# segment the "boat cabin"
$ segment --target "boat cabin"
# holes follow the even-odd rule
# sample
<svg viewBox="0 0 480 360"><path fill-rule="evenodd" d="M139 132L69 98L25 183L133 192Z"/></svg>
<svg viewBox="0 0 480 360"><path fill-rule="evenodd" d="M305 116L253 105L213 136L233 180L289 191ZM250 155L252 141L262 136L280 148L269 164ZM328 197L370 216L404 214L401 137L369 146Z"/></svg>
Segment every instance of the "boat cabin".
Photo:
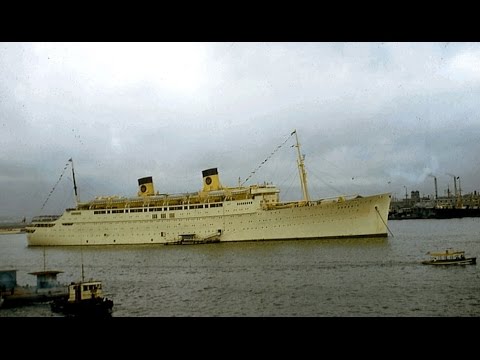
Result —
<svg viewBox="0 0 480 360"><path fill-rule="evenodd" d="M95 281L83 281L70 284L68 288L69 292L68 302L77 302L90 299L97 298L102 298L103 294L101 281Z"/></svg>
<svg viewBox="0 0 480 360"><path fill-rule="evenodd" d="M465 258L465 251L455 251L451 249L447 249L445 252L433 253L429 253L429 256L430 254L432 260L464 260Z"/></svg>
<svg viewBox="0 0 480 360"><path fill-rule="evenodd" d="M56 271L50 270L52 271L44 271L32 272L28 273L37 277L37 289L47 289L59 287L61 286L57 279L58 274L64 272L62 271Z"/></svg>

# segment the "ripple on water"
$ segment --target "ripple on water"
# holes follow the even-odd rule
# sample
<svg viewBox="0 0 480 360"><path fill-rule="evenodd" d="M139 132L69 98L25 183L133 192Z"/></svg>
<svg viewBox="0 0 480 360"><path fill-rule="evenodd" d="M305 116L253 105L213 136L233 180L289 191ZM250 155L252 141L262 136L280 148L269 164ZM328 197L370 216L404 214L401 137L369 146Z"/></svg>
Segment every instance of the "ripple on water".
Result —
<svg viewBox="0 0 480 360"><path fill-rule="evenodd" d="M480 255L480 242L478 238L480 219L471 219L390 221L389 226L395 235L386 239L354 239L233 243L190 246L121 246L80 248L62 247L49 248L45 251L47 267L65 271L58 276L60 281L67 283L80 277L82 256L86 275L103 280L105 293L114 300L114 316L343 316L480 316L480 274L477 266L441 267L426 266L421 264L428 251L436 251L451 247L466 250L468 255ZM18 268L17 283L35 285L35 278L27 273L43 268L43 249L27 248L25 234L15 235L3 235L1 239L0 268ZM58 316L50 312L49 306L34 306L22 308L0 310L0 316Z"/></svg>

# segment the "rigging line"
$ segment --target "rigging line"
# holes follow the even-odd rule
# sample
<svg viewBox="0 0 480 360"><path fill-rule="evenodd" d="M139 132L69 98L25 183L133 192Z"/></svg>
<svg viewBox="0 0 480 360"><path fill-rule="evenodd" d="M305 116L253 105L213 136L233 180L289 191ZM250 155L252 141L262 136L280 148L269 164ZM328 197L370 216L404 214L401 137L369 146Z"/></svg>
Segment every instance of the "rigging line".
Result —
<svg viewBox="0 0 480 360"><path fill-rule="evenodd" d="M289 173L286 174L288 175L283 177L285 178L278 184L280 188L288 187L286 185L286 184L289 180L291 185L292 182L298 178L295 175L296 172L298 175L298 169L295 163L295 166L292 166ZM286 170L289 168L286 166L284 166L284 169Z"/></svg>
<svg viewBox="0 0 480 360"><path fill-rule="evenodd" d="M68 161L66 165L65 163L65 166L59 178L53 187L43 204L40 210L44 210L43 209L48 201L50 197L55 190L57 185L58 185L62 178L69 164Z"/></svg>
<svg viewBox="0 0 480 360"><path fill-rule="evenodd" d="M351 173L347 173L345 169L336 165L336 164L322 156L318 155L319 158L325 162L329 164L338 170L341 174L343 176L348 177L346 178L352 177Z"/></svg>
<svg viewBox="0 0 480 360"><path fill-rule="evenodd" d="M297 179L293 175L293 173L297 172L297 169L292 169L295 171L292 171L289 177L290 179L290 183L287 187L286 185L286 190L284 194L283 193L283 198L286 199L290 193L291 190L295 191L296 190L293 186L293 183L296 182ZM302 189L298 190L301 191L301 190Z"/></svg>
<svg viewBox="0 0 480 360"><path fill-rule="evenodd" d="M295 133L295 131L290 134L290 135L281 145L277 146L273 152L263 161L258 165L256 169L252 171L248 177L239 185L242 186L262 167L262 165L265 163L284 145Z"/></svg>
<svg viewBox="0 0 480 360"><path fill-rule="evenodd" d="M390 233L393 238L394 236L392 232L389 228L385 221L384 220L379 212L378 208L379 207L375 206L375 209L380 218L386 227L387 229Z"/></svg>
<svg viewBox="0 0 480 360"><path fill-rule="evenodd" d="M318 176L309 168L307 168L309 174L313 175L313 177L314 177L322 183L328 187L332 189L338 193L339 194L345 194L345 191L343 191L339 189L332 185L331 185L324 180Z"/></svg>

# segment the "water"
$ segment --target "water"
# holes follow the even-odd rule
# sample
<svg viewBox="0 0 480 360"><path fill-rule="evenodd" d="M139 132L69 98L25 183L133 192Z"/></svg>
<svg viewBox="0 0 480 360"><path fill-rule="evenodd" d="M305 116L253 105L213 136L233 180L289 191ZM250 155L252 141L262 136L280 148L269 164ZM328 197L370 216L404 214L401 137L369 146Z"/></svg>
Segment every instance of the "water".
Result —
<svg viewBox="0 0 480 360"><path fill-rule="evenodd" d="M25 234L0 235L0 269L17 269L17 283L21 285L35 285L35 277L27 272L42 270L45 258L47 269L65 271L57 277L62 284L81 279L82 257L86 278L96 278L103 281L105 294L114 301L113 317L243 317L247 316L322 317L343 317L430 316L467 317L480 315L480 273L477 265L441 267L421 265L428 251L441 251L451 247L466 251L467 257L480 255L480 217L444 220L414 220L390 221L389 226L395 236L386 238L254 242L176 246L151 245L145 246L53 247L44 249L28 247ZM0 309L0 316L45 317L60 316L51 312L48 303L11 309Z"/></svg>

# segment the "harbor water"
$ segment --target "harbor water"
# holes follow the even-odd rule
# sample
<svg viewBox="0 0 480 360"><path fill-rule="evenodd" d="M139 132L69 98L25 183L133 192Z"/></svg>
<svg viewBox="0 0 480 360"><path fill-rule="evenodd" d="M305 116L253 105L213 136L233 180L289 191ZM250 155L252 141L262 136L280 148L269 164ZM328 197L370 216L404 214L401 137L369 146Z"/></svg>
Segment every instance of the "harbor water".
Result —
<svg viewBox="0 0 480 360"><path fill-rule="evenodd" d="M435 252L451 248L465 251L467 257L480 256L480 217L442 220L404 220L390 221L388 225L393 234L386 238L361 238L326 240L302 240L203 244L199 245L175 245L59 247L27 247L26 234L0 235L0 270L17 269L17 285L35 285L35 277L29 273L45 269L63 271L58 277L59 282L67 284L80 279L83 265L85 278L103 280L104 294L114 301L113 317L474 317L480 316L480 273L478 265L456 266L430 266L421 264L429 251ZM0 317L47 317L60 316L51 312L48 303L0 310Z"/></svg>

